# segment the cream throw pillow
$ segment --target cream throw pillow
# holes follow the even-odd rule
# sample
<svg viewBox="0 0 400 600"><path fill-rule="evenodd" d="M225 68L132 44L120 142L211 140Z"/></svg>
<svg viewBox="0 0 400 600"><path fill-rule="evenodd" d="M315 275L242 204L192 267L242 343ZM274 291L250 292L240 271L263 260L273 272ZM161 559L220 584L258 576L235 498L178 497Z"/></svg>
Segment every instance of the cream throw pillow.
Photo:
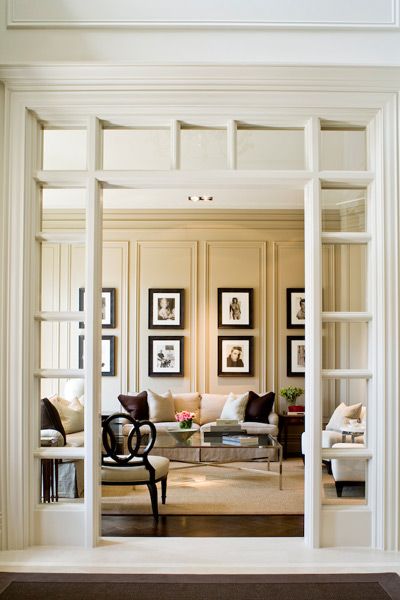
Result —
<svg viewBox="0 0 400 600"><path fill-rule="evenodd" d="M70 434L80 432L84 430L84 408L78 398L66 399L58 396L54 396L48 400L55 406L59 414L66 434Z"/></svg>
<svg viewBox="0 0 400 600"><path fill-rule="evenodd" d="M159 422L175 422L175 412L173 396L169 389L165 394L161 395L148 389L147 392L147 400L149 408L149 420L156 423Z"/></svg>
<svg viewBox="0 0 400 600"><path fill-rule="evenodd" d="M230 393L223 407L220 417L222 419L236 419L240 421L244 420L245 411L248 400L249 394L247 393L241 395L237 395Z"/></svg>
<svg viewBox="0 0 400 600"><path fill-rule="evenodd" d="M330 419L325 430L338 431L347 423L348 419L359 419L361 415L362 403L355 404L347 406L342 402L335 410Z"/></svg>

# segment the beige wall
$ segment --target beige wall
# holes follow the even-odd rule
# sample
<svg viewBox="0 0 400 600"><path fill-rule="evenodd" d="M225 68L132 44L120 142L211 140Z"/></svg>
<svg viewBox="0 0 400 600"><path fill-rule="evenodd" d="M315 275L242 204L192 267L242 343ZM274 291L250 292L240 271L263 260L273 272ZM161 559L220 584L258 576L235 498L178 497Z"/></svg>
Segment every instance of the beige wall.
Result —
<svg viewBox="0 0 400 600"><path fill-rule="evenodd" d="M108 213L104 225L103 286L117 288L117 326L115 330L103 330L103 335L116 335L116 377L103 377L103 411L118 409L117 395L122 391L136 391L148 387L160 391L170 388L181 391L198 390L224 393L233 390L277 391L283 385L290 384L304 386L304 378L286 377L286 335L303 335L303 330L286 330L286 287L301 287L304 283L303 222L300 211L266 211L226 213L201 213L200 217L191 211L190 215L183 213L169 213L169 218L143 213ZM57 310L61 298L62 310L76 310L78 306L78 288L84 286L84 247L49 245L43 251L43 290L47 301L45 310ZM254 288L254 329L239 330L217 329L217 288L234 286ZM185 288L185 328L181 330L148 330L148 289L152 287ZM217 335L254 335L254 377L222 377L217 376ZM185 337L184 377L148 377L148 335L176 335ZM60 366L77 367L78 325L65 324L60 327L69 328L72 334L70 343L61 344L59 359L56 350L58 342L56 327L51 323L43 349L54 368L60 359ZM48 213L45 229L76 228L80 226L71 213L67 218ZM47 383L55 393L56 381Z"/></svg>

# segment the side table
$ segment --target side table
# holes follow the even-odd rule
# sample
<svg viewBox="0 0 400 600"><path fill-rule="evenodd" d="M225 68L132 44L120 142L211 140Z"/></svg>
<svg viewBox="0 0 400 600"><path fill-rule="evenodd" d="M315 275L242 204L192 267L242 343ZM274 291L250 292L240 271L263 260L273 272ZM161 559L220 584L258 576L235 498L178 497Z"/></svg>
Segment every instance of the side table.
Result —
<svg viewBox="0 0 400 600"><path fill-rule="evenodd" d="M279 440L283 447L283 458L286 459L290 455L301 455L301 436L304 431L305 424L304 415L289 414L279 414Z"/></svg>

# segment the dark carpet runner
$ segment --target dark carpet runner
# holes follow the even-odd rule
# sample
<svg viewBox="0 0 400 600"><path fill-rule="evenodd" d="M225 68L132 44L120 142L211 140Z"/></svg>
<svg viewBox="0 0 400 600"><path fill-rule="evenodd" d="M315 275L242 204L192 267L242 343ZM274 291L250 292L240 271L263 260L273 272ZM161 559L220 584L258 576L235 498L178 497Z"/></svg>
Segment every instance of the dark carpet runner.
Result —
<svg viewBox="0 0 400 600"><path fill-rule="evenodd" d="M400 577L393 573L363 574L308 575L175 575L79 574L47 573L0 573L0 600L43 600L43 598L54 600L400 600Z"/></svg>

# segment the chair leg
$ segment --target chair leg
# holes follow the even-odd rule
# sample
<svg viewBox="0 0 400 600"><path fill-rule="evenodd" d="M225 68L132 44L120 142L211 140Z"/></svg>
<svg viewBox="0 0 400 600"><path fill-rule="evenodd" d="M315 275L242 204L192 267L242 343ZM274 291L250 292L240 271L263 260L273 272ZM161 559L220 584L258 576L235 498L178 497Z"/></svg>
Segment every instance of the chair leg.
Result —
<svg viewBox="0 0 400 600"><path fill-rule="evenodd" d="M158 521L159 516L158 511L158 495L157 488L155 483L148 483L147 485L150 495L152 508L153 516L156 521Z"/></svg>
<svg viewBox="0 0 400 600"><path fill-rule="evenodd" d="M162 504L165 504L166 502L167 481L167 477L165 477L165 478L161 480L162 501Z"/></svg>
<svg viewBox="0 0 400 600"><path fill-rule="evenodd" d="M335 482L336 491L337 493L337 497L342 497L343 488L344 486L342 482Z"/></svg>

